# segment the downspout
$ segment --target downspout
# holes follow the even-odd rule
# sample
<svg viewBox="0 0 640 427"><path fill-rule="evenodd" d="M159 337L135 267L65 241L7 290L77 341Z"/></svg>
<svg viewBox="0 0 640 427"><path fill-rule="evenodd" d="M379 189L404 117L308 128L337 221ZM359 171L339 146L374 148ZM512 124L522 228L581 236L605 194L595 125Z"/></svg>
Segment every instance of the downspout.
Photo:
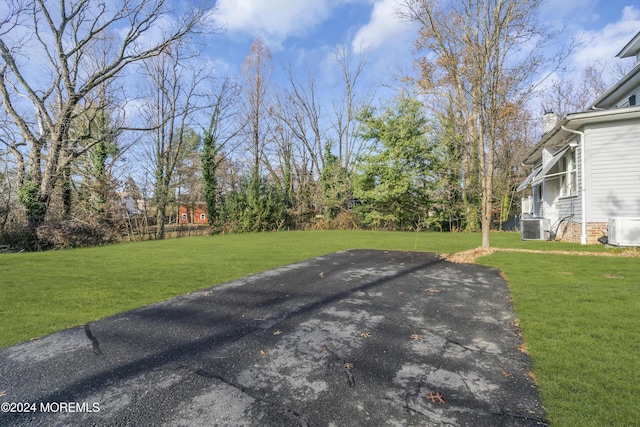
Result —
<svg viewBox="0 0 640 427"><path fill-rule="evenodd" d="M585 157L585 145L584 147L585 136L584 132L575 130L569 129L562 125L561 129L570 133L577 134L580 138L579 144L581 148L581 191L581 214L582 218L581 225L581 244L586 246L587 242L587 229L586 206L586 192Z"/></svg>

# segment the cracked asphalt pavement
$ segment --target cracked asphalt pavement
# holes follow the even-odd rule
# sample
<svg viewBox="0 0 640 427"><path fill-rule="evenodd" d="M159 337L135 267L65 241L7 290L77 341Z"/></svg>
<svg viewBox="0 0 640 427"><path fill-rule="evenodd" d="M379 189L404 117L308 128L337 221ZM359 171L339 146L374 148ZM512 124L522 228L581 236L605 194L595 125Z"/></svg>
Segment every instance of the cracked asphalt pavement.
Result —
<svg viewBox="0 0 640 427"><path fill-rule="evenodd" d="M437 254L365 250L349 250L307 260L210 288L0 350L0 400L5 408L22 412L0 412L0 425L55 426L69 425L264 426L518 426L547 425L545 415L533 377L530 357L519 350L522 342L506 283L495 269L475 265L455 264L442 260Z"/></svg>

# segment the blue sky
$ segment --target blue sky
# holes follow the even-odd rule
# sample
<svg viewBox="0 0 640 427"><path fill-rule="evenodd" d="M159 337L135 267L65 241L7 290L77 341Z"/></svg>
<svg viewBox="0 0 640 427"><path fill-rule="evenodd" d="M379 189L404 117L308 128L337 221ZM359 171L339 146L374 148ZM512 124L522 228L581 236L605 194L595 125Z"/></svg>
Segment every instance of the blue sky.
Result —
<svg viewBox="0 0 640 427"><path fill-rule="evenodd" d="M350 46L356 54L367 52L367 63L371 66L370 79L384 80L387 75L410 69L413 44L416 34L416 26L398 18L395 13L400 0L216 0L215 18L225 31L211 39L205 53L217 66L219 73L237 74L243 58L247 55L250 43L257 36L263 37L273 54L274 69L282 64L305 65L321 72L324 65L331 63L336 46L343 44ZM570 59L569 66L581 69L597 60L611 65L616 62L615 55L640 29L640 6L631 0L548 0L541 12L542 19L553 22L567 21L569 34L579 36L586 45Z"/></svg>

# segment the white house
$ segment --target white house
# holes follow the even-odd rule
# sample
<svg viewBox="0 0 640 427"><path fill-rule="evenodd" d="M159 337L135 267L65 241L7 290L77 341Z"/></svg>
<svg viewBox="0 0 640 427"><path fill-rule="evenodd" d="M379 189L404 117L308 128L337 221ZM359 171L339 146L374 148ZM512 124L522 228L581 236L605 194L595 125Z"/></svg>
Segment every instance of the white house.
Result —
<svg viewBox="0 0 640 427"><path fill-rule="evenodd" d="M533 168L531 173L517 189L532 194L522 199L522 238L553 238L585 244L597 243L599 237L608 236L609 243L631 246L640 246L640 31L622 50L617 56L621 58L636 57L636 66L605 94L598 99L588 111L570 114L558 121L554 114L546 114L543 120L544 133L541 140L528 155L523 163Z"/></svg>
<svg viewBox="0 0 640 427"><path fill-rule="evenodd" d="M142 213L136 206L136 202L131 196L128 192L118 192L121 201L121 205L123 209L125 214L129 217Z"/></svg>

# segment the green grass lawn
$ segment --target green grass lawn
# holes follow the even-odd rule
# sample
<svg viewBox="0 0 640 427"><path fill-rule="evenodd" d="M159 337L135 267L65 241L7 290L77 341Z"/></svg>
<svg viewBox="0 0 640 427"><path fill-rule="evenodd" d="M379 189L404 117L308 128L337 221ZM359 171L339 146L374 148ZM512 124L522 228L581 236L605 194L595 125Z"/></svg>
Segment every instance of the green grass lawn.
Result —
<svg viewBox="0 0 640 427"><path fill-rule="evenodd" d="M0 347L9 345L250 274L342 249L369 248L453 253L480 246L481 235L465 233L409 233L350 231L294 232L226 235L135 243L74 250L0 255ZM636 258L577 256L500 252L480 259L480 263L501 268L506 274L527 345L533 358L545 406L554 425L637 425L636 408L640 400L640 327L640 260ZM517 233L496 233L491 236L494 247L548 250L605 251L602 246L585 246L552 242L522 242Z"/></svg>
<svg viewBox="0 0 640 427"><path fill-rule="evenodd" d="M478 263L494 266L503 270L509 285L526 344L532 357L544 404L553 426L640 426L639 410L640 406L640 258L577 256L501 252L479 259Z"/></svg>
<svg viewBox="0 0 640 427"><path fill-rule="evenodd" d="M2 325L0 336L0 346L5 346L175 296L289 263L347 248L370 248L452 252L473 248L481 243L478 234L412 233L381 233L361 231L310 231L293 232L221 235L113 245L83 249L0 255L0 321Z"/></svg>

